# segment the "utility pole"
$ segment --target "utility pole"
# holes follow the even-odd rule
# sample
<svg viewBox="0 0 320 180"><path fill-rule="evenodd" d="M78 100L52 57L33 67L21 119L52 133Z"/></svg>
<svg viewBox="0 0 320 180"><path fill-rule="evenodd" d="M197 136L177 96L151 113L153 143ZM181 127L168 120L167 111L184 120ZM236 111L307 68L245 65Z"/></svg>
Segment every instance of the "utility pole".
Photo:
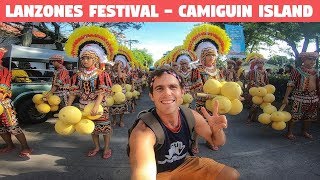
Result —
<svg viewBox="0 0 320 180"><path fill-rule="evenodd" d="M140 43L139 42L138 40L133 40L129 39L131 40L126 40L126 44L127 42L129 44L129 48L131 51L132 44L136 43Z"/></svg>

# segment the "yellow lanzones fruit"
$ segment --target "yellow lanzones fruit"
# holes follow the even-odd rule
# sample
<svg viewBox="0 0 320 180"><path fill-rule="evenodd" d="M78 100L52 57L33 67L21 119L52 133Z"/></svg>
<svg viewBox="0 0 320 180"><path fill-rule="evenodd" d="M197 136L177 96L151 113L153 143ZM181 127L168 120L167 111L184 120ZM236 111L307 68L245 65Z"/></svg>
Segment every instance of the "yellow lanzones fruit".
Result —
<svg viewBox="0 0 320 180"><path fill-rule="evenodd" d="M57 105L51 105L50 107L50 111L53 112L58 111L59 110L59 106Z"/></svg>
<svg viewBox="0 0 320 180"><path fill-rule="evenodd" d="M228 114L232 115L236 115L240 113L243 109L243 105L239 99L235 99L231 101L231 108L228 113Z"/></svg>
<svg viewBox="0 0 320 180"><path fill-rule="evenodd" d="M275 96L273 94L269 93L267 94L263 97L263 101L267 103L273 103L271 102L275 101Z"/></svg>
<svg viewBox="0 0 320 180"><path fill-rule="evenodd" d="M286 111L280 111L282 112L284 116L284 120L282 121L286 122L290 121L292 117L290 113Z"/></svg>
<svg viewBox="0 0 320 180"><path fill-rule="evenodd" d="M4 108L0 103L0 115L4 112Z"/></svg>
<svg viewBox="0 0 320 180"><path fill-rule="evenodd" d="M286 128L286 123L282 121L278 121L280 122L272 122L272 128L276 130L282 130Z"/></svg>
<svg viewBox="0 0 320 180"><path fill-rule="evenodd" d="M258 96L258 88L256 87L251 87L249 90L249 94L252 96Z"/></svg>
<svg viewBox="0 0 320 180"><path fill-rule="evenodd" d="M138 97L139 92L135 90L132 92L133 97L136 98Z"/></svg>
<svg viewBox="0 0 320 180"><path fill-rule="evenodd" d="M270 117L271 121L277 122L284 121L286 117L285 116L283 112L281 111L276 111L271 114L271 119Z"/></svg>
<svg viewBox="0 0 320 180"><path fill-rule="evenodd" d="M258 121L263 124L269 124L271 121L270 116L271 118L271 115L266 113L263 113L258 116Z"/></svg>
<svg viewBox="0 0 320 180"><path fill-rule="evenodd" d="M61 102L61 100L59 96L55 95L51 95L50 97L49 95L48 101L49 105L54 106L55 105L59 105Z"/></svg>
<svg viewBox="0 0 320 180"><path fill-rule="evenodd" d="M262 109L266 106L271 105L271 103L262 102L264 103L260 104L260 108Z"/></svg>
<svg viewBox="0 0 320 180"><path fill-rule="evenodd" d="M184 94L182 98L183 98L183 102L184 104L188 104L192 102L193 100L193 98L191 94L187 93L185 94Z"/></svg>
<svg viewBox="0 0 320 180"><path fill-rule="evenodd" d="M239 99L241 94L242 90L240 86L240 85L235 82L226 82L221 88L221 94L226 97L230 100L237 99Z"/></svg>
<svg viewBox="0 0 320 180"><path fill-rule="evenodd" d="M55 126L55 130L58 134L63 135L68 135L72 134L75 130L75 127L72 125L66 124L62 122L64 121L58 120L57 119Z"/></svg>
<svg viewBox="0 0 320 180"><path fill-rule="evenodd" d="M122 92L122 89L121 85L117 84L114 84L111 88L112 92L117 93L118 92Z"/></svg>
<svg viewBox="0 0 320 180"><path fill-rule="evenodd" d="M223 81L220 81L221 87L228 81L221 80Z"/></svg>
<svg viewBox="0 0 320 180"><path fill-rule="evenodd" d="M272 93L274 93L276 89L275 86L271 85L273 84L269 84L263 87L266 88L267 92L268 93L274 94Z"/></svg>
<svg viewBox="0 0 320 180"><path fill-rule="evenodd" d="M223 96L217 96L211 100L207 100L205 104L206 108L210 111L212 112L213 108L213 102L217 100L219 102L218 113L221 114L225 114L229 112L232 106L232 105L231 101L227 98Z"/></svg>
<svg viewBox="0 0 320 180"><path fill-rule="evenodd" d="M266 106L263 108L263 112L271 115L273 112L277 111L277 108L276 107L272 105L267 105L269 106Z"/></svg>
<svg viewBox="0 0 320 180"><path fill-rule="evenodd" d="M76 124L75 125L75 130L80 134L91 134L94 130L95 126L93 122L94 121L92 121L88 119L82 119Z"/></svg>
<svg viewBox="0 0 320 180"><path fill-rule="evenodd" d="M208 79L205 83L203 87L203 91L206 93L213 95L221 94L220 93L222 85L221 84L218 80L212 79Z"/></svg>
<svg viewBox="0 0 320 180"><path fill-rule="evenodd" d="M43 101L44 95L42 94L35 94L32 99L32 100L36 105L44 103L44 99Z"/></svg>
<svg viewBox="0 0 320 180"><path fill-rule="evenodd" d="M263 97L267 94L267 90L263 87L258 87L257 96Z"/></svg>
<svg viewBox="0 0 320 180"><path fill-rule="evenodd" d="M45 114L49 112L50 112L50 105L46 104L47 103L44 103L36 105L36 107L37 111L43 114Z"/></svg>
<svg viewBox="0 0 320 180"><path fill-rule="evenodd" d="M133 95L132 92L128 91L125 93L126 100L127 99L129 100L132 99Z"/></svg>
<svg viewBox="0 0 320 180"><path fill-rule="evenodd" d="M108 107L112 106L114 104L114 100L113 97L107 97L105 100L105 105Z"/></svg>
<svg viewBox="0 0 320 180"><path fill-rule="evenodd" d="M98 115L93 116L91 115L91 111L93 108L95 104L96 103L92 102L88 104L84 107L83 113L83 117L84 116L91 120L95 120L100 118L102 116L103 112L103 107L100 105L99 104L98 111Z"/></svg>
<svg viewBox="0 0 320 180"><path fill-rule="evenodd" d="M114 94L113 97L115 104L120 104L125 102L126 98L125 94L121 92L118 92Z"/></svg>
<svg viewBox="0 0 320 180"><path fill-rule="evenodd" d="M127 92L128 92L132 90L132 86L129 84L125 84L126 93Z"/></svg>
<svg viewBox="0 0 320 180"><path fill-rule="evenodd" d="M65 106L59 111L58 116L59 120L60 120L66 124L70 124L73 125L77 123L81 120L82 114L80 110L77 107L73 106Z"/></svg>
<svg viewBox="0 0 320 180"><path fill-rule="evenodd" d="M263 103L263 98L259 96L253 96L252 98L252 102L255 104L259 105Z"/></svg>

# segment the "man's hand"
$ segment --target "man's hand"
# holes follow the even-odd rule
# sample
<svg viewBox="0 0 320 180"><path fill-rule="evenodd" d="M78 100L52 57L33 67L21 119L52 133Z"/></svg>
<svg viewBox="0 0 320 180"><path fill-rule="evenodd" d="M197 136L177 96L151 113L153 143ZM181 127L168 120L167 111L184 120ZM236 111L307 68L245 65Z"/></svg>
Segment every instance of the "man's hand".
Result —
<svg viewBox="0 0 320 180"><path fill-rule="evenodd" d="M212 116L210 116L206 109L203 107L201 107L201 111L204 116L208 122L209 125L213 133L219 132L221 130L227 128L227 120L225 116L226 115L219 115L218 112L219 103L218 101L214 101L213 105L213 109Z"/></svg>

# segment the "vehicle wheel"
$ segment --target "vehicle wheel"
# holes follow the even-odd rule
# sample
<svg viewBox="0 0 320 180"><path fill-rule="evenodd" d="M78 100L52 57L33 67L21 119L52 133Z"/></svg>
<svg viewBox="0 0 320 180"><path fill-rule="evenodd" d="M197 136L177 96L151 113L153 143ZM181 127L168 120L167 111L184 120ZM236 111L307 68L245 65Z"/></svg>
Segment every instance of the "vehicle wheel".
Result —
<svg viewBox="0 0 320 180"><path fill-rule="evenodd" d="M50 117L51 113L45 114L39 113L36 108L34 102L33 104L32 99L26 99L22 101L24 102L19 103L19 104L16 109L18 119L19 123L24 124L33 124L40 123L44 122Z"/></svg>

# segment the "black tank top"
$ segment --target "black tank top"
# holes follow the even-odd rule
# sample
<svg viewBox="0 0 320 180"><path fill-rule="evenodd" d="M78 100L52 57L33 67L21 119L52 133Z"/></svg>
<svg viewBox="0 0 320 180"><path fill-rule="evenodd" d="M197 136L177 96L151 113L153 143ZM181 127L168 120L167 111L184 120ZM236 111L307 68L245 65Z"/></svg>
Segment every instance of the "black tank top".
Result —
<svg viewBox="0 0 320 180"><path fill-rule="evenodd" d="M189 145L191 137L189 130L189 128L183 113L182 113L180 109L179 114L180 112L181 125L180 129L177 133L173 132L164 125L160 119L160 118L156 113L156 111L153 111L153 113L160 123L164 131L165 137L164 143L160 149L155 152L155 155L157 167L157 171L158 173L166 171L175 169L176 168L184 162L185 158L188 153L190 147Z"/></svg>

